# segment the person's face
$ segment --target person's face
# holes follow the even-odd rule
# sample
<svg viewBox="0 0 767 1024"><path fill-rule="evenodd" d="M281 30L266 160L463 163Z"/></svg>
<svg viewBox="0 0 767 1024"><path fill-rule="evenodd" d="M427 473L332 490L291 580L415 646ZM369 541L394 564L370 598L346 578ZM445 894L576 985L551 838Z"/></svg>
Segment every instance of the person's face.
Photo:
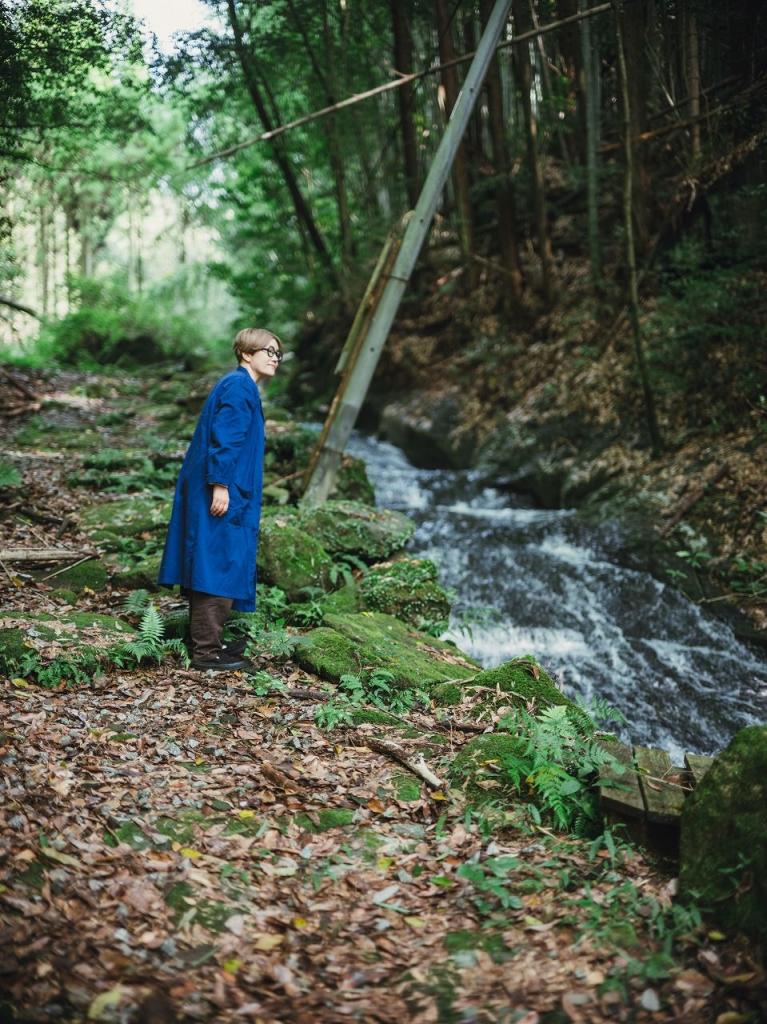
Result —
<svg viewBox="0 0 767 1024"><path fill-rule="evenodd" d="M243 353L242 360L248 370L256 381L273 377L279 366L282 357L280 347L276 342L272 342L268 345L251 353Z"/></svg>

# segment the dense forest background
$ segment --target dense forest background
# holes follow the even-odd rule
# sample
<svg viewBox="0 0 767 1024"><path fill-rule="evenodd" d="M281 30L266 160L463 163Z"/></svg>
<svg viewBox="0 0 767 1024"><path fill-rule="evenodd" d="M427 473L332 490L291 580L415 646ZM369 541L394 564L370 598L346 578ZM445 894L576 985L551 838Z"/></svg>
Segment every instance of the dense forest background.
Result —
<svg viewBox="0 0 767 1024"><path fill-rule="evenodd" d="M528 424L556 416L571 444L621 448L601 478L619 463L639 475L665 452L668 472L690 478L717 471L736 449L733 536L705 556L725 555L755 595L764 590L764 493L744 467L760 459L767 422L765 347L765 101L767 85L763 6L754 0L725 5L699 0L633 0L597 6L585 0L516 0L374 385L366 422L381 427L387 401L415 394L412 416L458 392L457 436L439 456L449 464L469 464L483 448L517 443L508 421L524 408ZM3 63L0 124L2 352L18 363L88 367L184 360L188 366L225 361L233 330L255 321L278 331L293 351L292 371L281 378L292 407L320 411L335 389L332 369L383 242L417 197L491 7L489 0L391 0L387 3L209 0L206 27L179 36L173 54L162 54L127 9L90 0L21 0L1 4ZM668 457L693 443L698 462L668 465ZM370 91L374 94L314 119L306 116ZM707 510L707 526L715 533L722 518L716 508Z"/></svg>

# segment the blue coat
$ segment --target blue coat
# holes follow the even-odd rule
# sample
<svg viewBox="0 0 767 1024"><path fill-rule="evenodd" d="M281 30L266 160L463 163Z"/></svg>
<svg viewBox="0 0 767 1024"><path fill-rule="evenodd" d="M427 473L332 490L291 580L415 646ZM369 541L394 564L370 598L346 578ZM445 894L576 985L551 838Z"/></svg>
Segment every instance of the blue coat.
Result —
<svg viewBox="0 0 767 1024"><path fill-rule="evenodd" d="M239 367L217 382L205 403L178 478L171 518L158 580L161 585L181 584L182 588L233 599L236 611L255 610L256 562L261 504L264 446L264 420L258 388L245 367ZM222 517L210 514L213 484L227 485L229 492L229 509Z"/></svg>

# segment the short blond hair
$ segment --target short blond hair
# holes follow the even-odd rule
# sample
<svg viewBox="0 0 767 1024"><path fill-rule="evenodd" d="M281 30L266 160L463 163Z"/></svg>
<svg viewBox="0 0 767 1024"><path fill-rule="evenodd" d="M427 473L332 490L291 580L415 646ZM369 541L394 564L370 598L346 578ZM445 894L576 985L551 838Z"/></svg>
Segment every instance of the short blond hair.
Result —
<svg viewBox="0 0 767 1024"><path fill-rule="evenodd" d="M235 337L233 344L233 351L239 363L242 359L242 354L251 354L261 349L269 347L270 343L275 342L282 352L282 342L273 332L260 328L248 327L239 331Z"/></svg>

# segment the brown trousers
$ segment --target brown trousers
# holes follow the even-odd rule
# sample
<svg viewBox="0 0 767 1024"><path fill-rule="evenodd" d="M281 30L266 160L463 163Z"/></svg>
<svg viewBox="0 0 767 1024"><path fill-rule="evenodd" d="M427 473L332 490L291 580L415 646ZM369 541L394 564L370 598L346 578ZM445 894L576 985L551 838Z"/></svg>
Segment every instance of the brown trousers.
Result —
<svg viewBox="0 0 767 1024"><path fill-rule="evenodd" d="M221 653L222 647L222 634L224 625L233 603L232 599L195 591L189 591L189 613L192 655L193 659L209 659Z"/></svg>

